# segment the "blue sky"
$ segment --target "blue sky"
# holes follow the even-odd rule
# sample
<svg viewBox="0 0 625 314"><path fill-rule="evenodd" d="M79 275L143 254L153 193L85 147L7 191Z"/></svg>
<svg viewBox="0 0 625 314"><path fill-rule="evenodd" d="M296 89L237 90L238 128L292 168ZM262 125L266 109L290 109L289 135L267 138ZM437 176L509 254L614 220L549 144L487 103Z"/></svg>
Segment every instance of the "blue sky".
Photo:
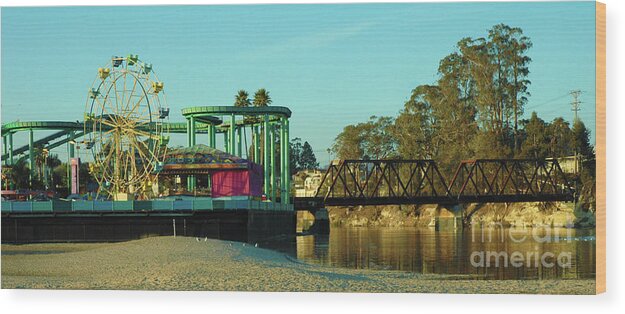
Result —
<svg viewBox="0 0 625 314"><path fill-rule="evenodd" d="M372 115L396 115L416 85L434 83L439 60L453 51L460 38L486 36L488 28L499 23L522 28L535 46L527 53L534 61L530 64L531 96L526 108L527 117L534 109L545 121L560 116L572 121L569 90L583 90L581 118L592 131L594 141L595 71L594 2L514 3L430 3L394 4L180 6L2 8L1 110L3 123L18 120L81 120L88 91L99 67L107 63L111 55L139 54L141 59L154 64L155 71L165 84L168 103L172 110L171 121L183 121L180 110L185 107L201 105L231 105L237 89L247 89L251 94L260 87L268 89L276 105L288 106L292 109L291 136L309 140L323 165L329 157L325 152L344 125L365 121ZM62 157L67 153L61 148L57 153ZM182 136L175 139L182 145Z"/></svg>

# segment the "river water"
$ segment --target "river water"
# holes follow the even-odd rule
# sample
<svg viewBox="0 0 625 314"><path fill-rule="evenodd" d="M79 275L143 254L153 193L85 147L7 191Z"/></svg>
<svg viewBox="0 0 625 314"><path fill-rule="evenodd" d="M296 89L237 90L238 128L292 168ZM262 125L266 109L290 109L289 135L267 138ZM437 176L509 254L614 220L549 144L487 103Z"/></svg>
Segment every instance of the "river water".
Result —
<svg viewBox="0 0 625 314"><path fill-rule="evenodd" d="M438 274L461 275L479 279L582 279L595 278L595 243L594 230L557 228L505 228L496 226L491 228L466 228L462 231L437 231L432 228L362 228L332 227L329 235L305 235L296 237L295 245L288 250L291 255L304 262L329 266L362 269L391 270L407 271L425 274Z"/></svg>

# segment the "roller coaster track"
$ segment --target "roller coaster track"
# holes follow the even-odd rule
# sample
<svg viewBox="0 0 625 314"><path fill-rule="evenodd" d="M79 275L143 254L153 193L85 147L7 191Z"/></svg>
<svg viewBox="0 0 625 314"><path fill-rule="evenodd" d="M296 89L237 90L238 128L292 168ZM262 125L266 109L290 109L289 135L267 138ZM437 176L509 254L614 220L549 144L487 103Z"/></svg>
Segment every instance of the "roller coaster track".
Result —
<svg viewBox="0 0 625 314"><path fill-rule="evenodd" d="M48 149L52 149L68 143L71 139L70 134L74 132L73 139L78 139L89 133L91 128L87 127L87 133L85 133L84 123L79 121L72 122L64 121L16 121L2 125L1 130L2 136L6 141L6 135L26 131L58 131L54 133L33 141L33 146L44 147ZM183 134L187 132L187 124L180 122L164 122L163 127L171 133ZM27 144L13 149L12 154L14 158L29 151L29 145ZM207 133L207 125L199 123L196 129L196 133L203 134ZM1 157L3 161L8 159L9 155L8 151L4 151Z"/></svg>

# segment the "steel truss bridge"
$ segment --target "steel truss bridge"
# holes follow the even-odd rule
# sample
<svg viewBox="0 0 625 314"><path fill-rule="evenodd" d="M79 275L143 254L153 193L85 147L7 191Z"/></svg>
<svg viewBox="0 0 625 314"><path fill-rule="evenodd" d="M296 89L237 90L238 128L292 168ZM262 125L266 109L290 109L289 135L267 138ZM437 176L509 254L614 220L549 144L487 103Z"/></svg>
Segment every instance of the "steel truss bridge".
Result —
<svg viewBox="0 0 625 314"><path fill-rule="evenodd" d="M530 159L478 159L461 161L450 181L445 180L434 160L344 160L332 163L324 175L314 197L298 197L294 199L295 209L315 209L327 206L434 204L451 205L466 203L501 203L524 202L574 201L574 190L571 183L567 179L557 160L553 159L544 160Z"/></svg>

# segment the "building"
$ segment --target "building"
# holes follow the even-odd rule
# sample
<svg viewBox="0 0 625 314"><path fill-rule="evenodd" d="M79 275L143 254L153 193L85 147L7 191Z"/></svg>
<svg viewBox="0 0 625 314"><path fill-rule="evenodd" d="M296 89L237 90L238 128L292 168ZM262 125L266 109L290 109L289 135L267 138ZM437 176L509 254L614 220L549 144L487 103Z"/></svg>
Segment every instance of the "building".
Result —
<svg viewBox="0 0 625 314"><path fill-rule="evenodd" d="M323 174L320 170L303 170L294 175L294 179L293 179L296 197L314 197L321 183L322 178Z"/></svg>
<svg viewBox="0 0 625 314"><path fill-rule="evenodd" d="M565 174L575 174L579 173L580 168L582 160L582 158L577 156L568 156L564 157L554 158L549 158L546 160L551 160L556 159L562 170Z"/></svg>
<svg viewBox="0 0 625 314"><path fill-rule="evenodd" d="M210 197L223 197L242 196L259 197L262 195L263 171L260 165L242 158L224 152L207 146L202 144L198 144L191 147L187 147L174 149L168 152L166 156L164 166L159 175L172 176L193 176L198 177L204 175L209 175L208 186L206 187L210 192Z"/></svg>

